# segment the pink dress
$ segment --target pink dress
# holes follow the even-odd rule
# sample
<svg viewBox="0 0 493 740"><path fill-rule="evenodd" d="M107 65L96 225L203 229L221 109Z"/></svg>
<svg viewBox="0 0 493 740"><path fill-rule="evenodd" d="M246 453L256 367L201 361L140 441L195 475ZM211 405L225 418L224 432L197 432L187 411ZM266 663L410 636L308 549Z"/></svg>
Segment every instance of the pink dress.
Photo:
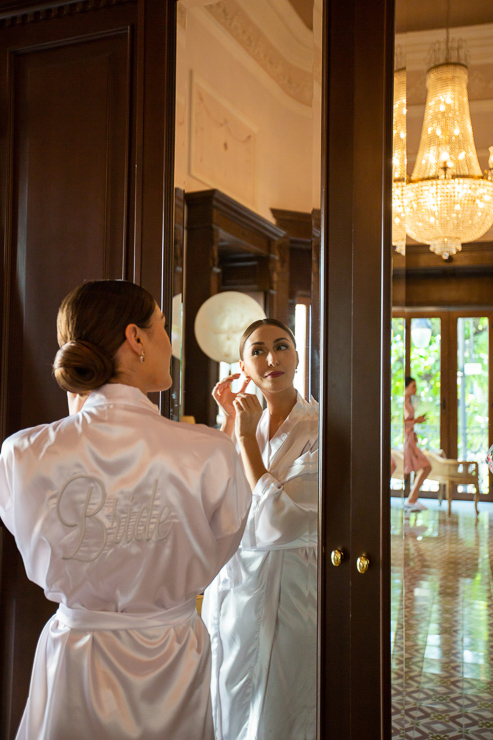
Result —
<svg viewBox="0 0 493 740"><path fill-rule="evenodd" d="M414 431L414 408L412 402L406 396L405 401L404 422L405 420L405 436L403 462L403 469L405 475L423 468L429 466L429 460L419 449L417 443L417 436Z"/></svg>

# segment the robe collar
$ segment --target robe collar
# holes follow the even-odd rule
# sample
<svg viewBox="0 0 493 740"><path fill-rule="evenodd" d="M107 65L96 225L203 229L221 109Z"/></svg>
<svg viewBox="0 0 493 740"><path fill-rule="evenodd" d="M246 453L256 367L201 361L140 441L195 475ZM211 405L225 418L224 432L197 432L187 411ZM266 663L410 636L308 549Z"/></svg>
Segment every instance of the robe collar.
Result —
<svg viewBox="0 0 493 740"><path fill-rule="evenodd" d="M257 429L257 440L262 451L262 456L264 464L267 469L271 468L278 453L288 436L300 419L318 418L319 409L318 404L313 398L308 403L297 391L297 398L296 402L288 416L276 432L270 441L269 438L269 416L268 407L264 410Z"/></svg>
<svg viewBox="0 0 493 740"><path fill-rule="evenodd" d="M154 412L160 414L158 406L151 401L144 393L137 388L132 386L116 383L108 383L91 392L82 409L83 411L90 408L105 405L121 404L127 406L137 406Z"/></svg>

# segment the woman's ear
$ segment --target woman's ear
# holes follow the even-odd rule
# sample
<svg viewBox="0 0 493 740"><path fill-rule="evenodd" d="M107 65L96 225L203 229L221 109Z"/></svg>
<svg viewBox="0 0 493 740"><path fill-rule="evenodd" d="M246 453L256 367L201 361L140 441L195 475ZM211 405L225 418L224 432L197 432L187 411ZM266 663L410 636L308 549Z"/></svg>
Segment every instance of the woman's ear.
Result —
<svg viewBox="0 0 493 740"><path fill-rule="evenodd" d="M130 348L139 356L142 354L143 347L142 336L142 331L137 325L133 324L128 324L125 330L125 336Z"/></svg>
<svg viewBox="0 0 493 740"><path fill-rule="evenodd" d="M240 359L239 364L241 373L247 378L251 377L249 376L248 376L245 370L245 363L241 360Z"/></svg>
<svg viewBox="0 0 493 740"><path fill-rule="evenodd" d="M297 350L296 352L297 361L296 364L296 368L298 368L299 362L299 356Z"/></svg>

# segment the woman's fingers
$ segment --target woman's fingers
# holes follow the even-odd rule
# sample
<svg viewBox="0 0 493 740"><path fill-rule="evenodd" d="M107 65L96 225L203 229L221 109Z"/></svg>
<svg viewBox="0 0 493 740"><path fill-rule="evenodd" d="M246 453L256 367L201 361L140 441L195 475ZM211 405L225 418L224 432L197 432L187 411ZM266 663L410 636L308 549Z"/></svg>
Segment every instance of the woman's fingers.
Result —
<svg viewBox="0 0 493 740"><path fill-rule="evenodd" d="M239 403L241 408L244 410L257 411L255 410L261 409L260 403L256 395L254 394L238 393L234 401Z"/></svg>
<svg viewBox="0 0 493 740"><path fill-rule="evenodd" d="M229 376L216 384L212 390L212 394L215 400L219 403L222 401L223 397L228 401L228 396L232 394L231 388L232 382L240 376L240 372Z"/></svg>
<svg viewBox="0 0 493 740"><path fill-rule="evenodd" d="M236 373L228 376L221 381L220 380L219 385L224 384L230 384L236 379L240 377L241 373Z"/></svg>
<svg viewBox="0 0 493 740"><path fill-rule="evenodd" d="M244 437L255 436L259 420L262 414L262 409L257 396L252 394L240 393L236 397L234 401L234 405L236 417L236 426L235 426L237 438Z"/></svg>
<svg viewBox="0 0 493 740"><path fill-rule="evenodd" d="M241 394L245 392L250 382L250 378L245 376L245 378L243 382L239 391Z"/></svg>

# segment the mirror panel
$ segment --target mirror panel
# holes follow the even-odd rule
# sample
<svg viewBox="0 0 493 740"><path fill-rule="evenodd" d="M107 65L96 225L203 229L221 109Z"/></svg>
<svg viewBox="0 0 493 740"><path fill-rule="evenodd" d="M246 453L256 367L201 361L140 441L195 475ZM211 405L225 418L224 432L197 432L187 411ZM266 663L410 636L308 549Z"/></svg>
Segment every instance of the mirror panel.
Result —
<svg viewBox="0 0 493 740"><path fill-rule="evenodd" d="M175 285L175 312L173 323L182 340L175 370L175 418L220 427L225 420L210 392L218 381L239 370L236 361L224 348L234 335L233 319L238 293L255 301L267 317L282 320L295 335L299 362L293 385L305 401L304 414L311 414L315 437L295 454L296 464L304 465L303 491L294 492L296 506L311 508L310 530L294 539L284 532L282 520L273 521L280 533L280 546L265 547L259 577L270 572L267 594L279 594L275 604L271 596L257 608L267 615L251 644L262 641L262 654L255 669L251 717L266 734L312 738L316 737L316 666L317 600L316 549L318 482L316 443L318 436L318 401L320 362L320 228L322 3L285 0L222 0L212 3L199 0L180 0L177 7L177 29ZM222 293L230 302L225 320L210 315L209 337L220 336L222 349L216 356L196 332L197 317L207 302ZM232 691L228 696L229 707L214 702L216 728L225 723L233 736L243 721ZM281 468L272 467L277 443L275 435L262 450L263 461L276 480L283 481ZM229 567L228 584L234 583L245 563L243 554ZM239 633L259 620L234 618L234 627ZM288 496L290 489L290 475L281 485ZM203 615L207 625L209 608L206 594ZM247 390L264 399L251 382ZM243 570L240 592L249 581ZM242 610L253 609L250 598ZM253 548L251 558L261 557ZM237 393L241 380L232 385Z"/></svg>
<svg viewBox="0 0 493 740"><path fill-rule="evenodd" d="M393 251L392 416L391 436L395 471L391 480L392 512L392 674L393 696L392 738L441 736L478 736L493 719L492 708L480 705L479 694L492 691L490 626L479 616L491 599L481 559L488 550L490 484L485 458L491 439L492 389L490 351L493 311L491 284L493 264L493 227L473 241L464 240L461 250L444 258L411 236L410 215L404 255ZM450 93L444 94L436 110L436 122L423 125L432 76L427 71L448 62L448 69L467 70L467 88L471 124L479 171L488 180L490 148L493 142L493 6L477 0L464 4L455 0L417 5L406 0L396 0L396 69L405 69L407 182L420 180L415 166L421 161L439 161L439 179L459 185L462 165L471 155L453 148L462 135L462 124L437 118L448 111ZM431 467L426 479L419 479L423 466L408 474L410 437L415 432L419 453L424 452ZM416 379L416 393L406 401L414 404L416 425L409 424L405 444L404 413L405 375ZM404 508L417 480L420 485L418 500L426 509L411 511ZM432 128L440 144L423 154L420 143ZM466 190L449 223L465 220ZM417 204L417 189L407 189L407 215ZM438 208L431 217L422 204L420 212L431 223L443 217ZM468 583L477 583L475 594Z"/></svg>

